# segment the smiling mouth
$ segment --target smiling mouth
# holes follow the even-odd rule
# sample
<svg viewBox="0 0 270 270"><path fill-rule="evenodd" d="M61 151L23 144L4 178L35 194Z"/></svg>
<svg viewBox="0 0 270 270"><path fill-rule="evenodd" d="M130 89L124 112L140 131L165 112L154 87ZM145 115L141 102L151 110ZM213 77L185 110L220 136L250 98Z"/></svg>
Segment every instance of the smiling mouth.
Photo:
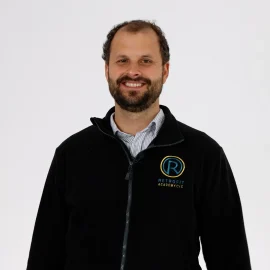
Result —
<svg viewBox="0 0 270 270"><path fill-rule="evenodd" d="M143 87L146 83L142 82L122 82L121 85L125 87L123 88L132 89L139 89Z"/></svg>

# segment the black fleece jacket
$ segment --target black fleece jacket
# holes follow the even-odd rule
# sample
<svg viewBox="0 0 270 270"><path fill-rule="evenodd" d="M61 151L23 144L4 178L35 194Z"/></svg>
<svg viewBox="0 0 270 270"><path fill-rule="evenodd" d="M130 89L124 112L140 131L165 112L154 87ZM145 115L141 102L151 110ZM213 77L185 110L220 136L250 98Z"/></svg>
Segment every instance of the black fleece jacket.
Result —
<svg viewBox="0 0 270 270"><path fill-rule="evenodd" d="M213 139L204 133L177 121L166 106L160 105L165 115L165 120L157 136L148 147L133 159L124 143L113 134L110 124L110 115L114 111L114 107L109 110L104 118L91 118L92 125L71 136L61 143L56 149L45 183L35 223L27 266L27 270L195 270L201 269L198 260L201 242L203 255L208 270L250 270L251 266L241 203L236 183L230 166L222 147Z"/></svg>

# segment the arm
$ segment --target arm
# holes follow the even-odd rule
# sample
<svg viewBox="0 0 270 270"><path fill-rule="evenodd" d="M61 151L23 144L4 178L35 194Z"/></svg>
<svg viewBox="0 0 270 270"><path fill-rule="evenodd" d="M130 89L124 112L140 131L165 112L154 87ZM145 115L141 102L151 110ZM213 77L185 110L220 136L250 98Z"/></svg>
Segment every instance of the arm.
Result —
<svg viewBox="0 0 270 270"><path fill-rule="evenodd" d="M236 183L230 166L222 147L219 154L213 164L205 165L204 171L206 176L203 182L201 199L199 209L199 228L204 259L208 270L251 270L249 253L244 224L242 209L241 203Z"/></svg>
<svg viewBox="0 0 270 270"><path fill-rule="evenodd" d="M67 210L64 198L63 185L64 176L63 178L64 164L60 160L57 149L56 149L48 174L45 183L38 211L35 223L32 239L27 266L27 270L53 270L55 269L60 270L64 269L65 255L65 235L67 223ZM62 182L62 188L61 185L61 180Z"/></svg>

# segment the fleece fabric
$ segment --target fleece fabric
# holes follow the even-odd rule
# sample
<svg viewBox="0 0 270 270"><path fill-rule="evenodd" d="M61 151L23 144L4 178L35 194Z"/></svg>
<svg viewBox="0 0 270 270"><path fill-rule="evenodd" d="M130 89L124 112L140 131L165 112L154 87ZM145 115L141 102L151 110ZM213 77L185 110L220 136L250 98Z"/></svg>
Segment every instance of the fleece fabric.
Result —
<svg viewBox="0 0 270 270"><path fill-rule="evenodd" d="M133 158L124 143L113 134L110 124L110 116L114 111L114 107L109 110L104 118L92 117L90 126L74 134L62 142L56 149L45 183L35 223L27 266L27 270L178 270L201 270L198 259L201 243L203 256L208 270L251 270L250 259L239 192L229 163L222 147L213 139L205 133L195 129L177 120L166 106L160 105L165 115L165 120L157 136L148 147Z"/></svg>

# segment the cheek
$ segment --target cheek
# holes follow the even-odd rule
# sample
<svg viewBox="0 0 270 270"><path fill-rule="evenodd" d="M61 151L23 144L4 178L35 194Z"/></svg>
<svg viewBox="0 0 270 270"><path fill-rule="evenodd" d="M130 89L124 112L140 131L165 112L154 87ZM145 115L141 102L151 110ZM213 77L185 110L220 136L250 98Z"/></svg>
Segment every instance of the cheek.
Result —
<svg viewBox="0 0 270 270"><path fill-rule="evenodd" d="M122 71L118 69L111 68L108 73L109 77L115 81L119 78L125 74L124 71Z"/></svg>
<svg viewBox="0 0 270 270"><path fill-rule="evenodd" d="M114 74L111 73L111 71L108 75L108 80L109 78L110 82L116 84L116 80L119 78Z"/></svg>

